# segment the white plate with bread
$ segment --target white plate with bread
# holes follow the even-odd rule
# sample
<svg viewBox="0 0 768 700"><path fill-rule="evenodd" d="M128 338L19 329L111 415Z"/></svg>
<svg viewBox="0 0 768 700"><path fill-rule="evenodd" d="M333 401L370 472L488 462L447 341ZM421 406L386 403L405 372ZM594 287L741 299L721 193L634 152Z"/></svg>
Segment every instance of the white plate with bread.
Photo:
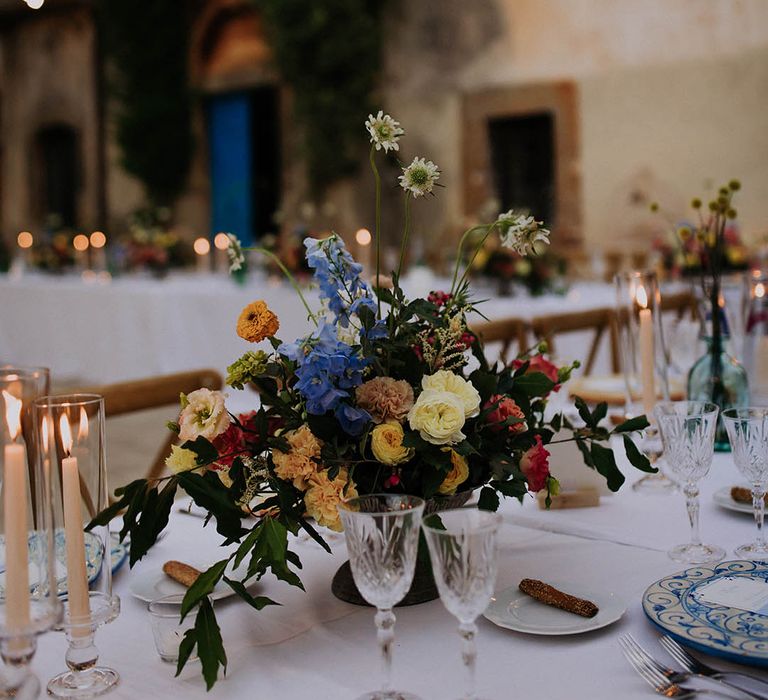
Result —
<svg viewBox="0 0 768 700"><path fill-rule="evenodd" d="M159 569L151 568L143 572L132 575L129 585L129 591L135 597L145 602L151 602L160 598L176 594L184 594L199 574L206 570L211 564L196 565L174 561L168 561ZM214 588L210 595L211 600L218 600L234 595L234 591L222 580ZM226 575L239 581L244 574L246 569L242 566L234 572L230 563Z"/></svg>

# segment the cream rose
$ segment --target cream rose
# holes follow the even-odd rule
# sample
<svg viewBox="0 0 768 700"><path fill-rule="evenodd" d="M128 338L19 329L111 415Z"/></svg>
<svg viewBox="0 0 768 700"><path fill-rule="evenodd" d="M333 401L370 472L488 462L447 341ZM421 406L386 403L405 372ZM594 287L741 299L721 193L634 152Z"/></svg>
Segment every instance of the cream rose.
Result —
<svg viewBox="0 0 768 700"><path fill-rule="evenodd" d="M461 429L465 422L465 414L464 405L459 397L451 392L428 389L421 393L408 415L409 424L412 430L418 430L423 439L433 444L441 445L458 443L466 438Z"/></svg>
<svg viewBox="0 0 768 700"><path fill-rule="evenodd" d="M172 473L177 474L183 472L192 470L197 467L196 458L196 454L191 450L182 448L174 444L171 448L171 454L165 459L165 464Z"/></svg>
<svg viewBox="0 0 768 700"><path fill-rule="evenodd" d="M440 370L433 374L423 377L422 382L422 388L425 390L431 390L448 392L455 395L460 399L463 406L465 418L469 418L478 414L481 400L480 396L478 392L471 383L460 376L450 371L444 370Z"/></svg>
<svg viewBox="0 0 768 700"><path fill-rule="evenodd" d="M225 431L230 424L231 420L225 406L225 397L223 393L203 388L192 392L181 399L185 404L179 417L180 430L179 434L181 441L194 440L199 436L211 440Z"/></svg>
<svg viewBox="0 0 768 700"><path fill-rule="evenodd" d="M392 466L405 462L413 456L415 450L401 446L404 435L404 430L399 422L392 421L376 425L371 434L371 449L376 459L381 463Z"/></svg>
<svg viewBox="0 0 768 700"><path fill-rule="evenodd" d="M333 481L329 480L327 471L320 472L312 476L309 482L309 487L304 496L304 501L307 513L311 517L320 525L336 531L342 531L341 519L338 512L338 506L344 500L358 496L354 483L349 480L346 468L341 468Z"/></svg>
<svg viewBox="0 0 768 700"><path fill-rule="evenodd" d="M438 493L445 495L451 495L456 493L458 487L466 481L469 475L468 463L466 458L451 449L451 468L442 483L438 488Z"/></svg>

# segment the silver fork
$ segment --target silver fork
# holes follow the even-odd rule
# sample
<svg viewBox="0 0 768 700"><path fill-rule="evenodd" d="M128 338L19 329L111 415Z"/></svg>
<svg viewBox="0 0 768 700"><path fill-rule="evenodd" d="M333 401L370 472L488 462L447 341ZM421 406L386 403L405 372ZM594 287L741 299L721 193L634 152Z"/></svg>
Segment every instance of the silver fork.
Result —
<svg viewBox="0 0 768 700"><path fill-rule="evenodd" d="M644 649L637 643L631 635L627 634L619 638L619 643L625 656L633 667L654 689L659 694L669 697L684 698L693 697L698 694L711 694L729 697L734 697L722 690L709 690L690 688L679 684L697 675L689 672L679 672L664 666L657 661ZM707 680L723 683L715 679L706 677ZM736 692L744 692L739 687Z"/></svg>
<svg viewBox="0 0 768 700"><path fill-rule="evenodd" d="M667 635L661 637L660 642L667 652L682 666L690 672L702 676L714 678L727 683L729 677L742 677L768 686L768 681L753 675L742 672L732 671L720 671L705 664L691 655L676 641ZM732 685L732 687L736 687L754 698L765 700L766 696L757 694L744 689L740 686Z"/></svg>

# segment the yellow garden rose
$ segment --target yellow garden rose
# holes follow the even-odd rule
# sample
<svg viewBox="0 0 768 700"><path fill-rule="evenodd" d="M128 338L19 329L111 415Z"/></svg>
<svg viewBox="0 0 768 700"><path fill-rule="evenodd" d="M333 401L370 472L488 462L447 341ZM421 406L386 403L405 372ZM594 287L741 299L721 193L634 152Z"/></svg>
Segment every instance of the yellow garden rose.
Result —
<svg viewBox="0 0 768 700"><path fill-rule="evenodd" d="M404 431L400 423L395 421L378 424L371 433L371 449L376 459L381 463L392 466L405 462L412 457L414 452L413 448L407 448L402 446Z"/></svg>
<svg viewBox="0 0 768 700"><path fill-rule="evenodd" d="M465 418L469 418L478 414L481 400L480 395L471 383L460 376L450 371L444 370L439 370L433 374L423 377L422 382L422 387L425 391L430 390L447 392L455 395L461 401L464 411Z"/></svg>
<svg viewBox="0 0 768 700"><path fill-rule="evenodd" d="M411 429L419 431L420 436L426 441L438 445L454 444L465 439L462 429L465 422L465 412L463 403L457 395L451 392L428 389L421 393L408 415L409 424Z"/></svg>
<svg viewBox="0 0 768 700"><path fill-rule="evenodd" d="M451 495L455 493L458 487L466 481L469 475L468 463L466 459L453 450L450 450L451 454L451 468L444 480L438 488L438 493L445 495Z"/></svg>
<svg viewBox="0 0 768 700"><path fill-rule="evenodd" d="M172 473L177 474L182 472L189 471L196 468L196 454L191 450L182 448L174 444L171 448L171 454L165 459L165 464Z"/></svg>
<svg viewBox="0 0 768 700"><path fill-rule="evenodd" d="M342 467L333 482L329 479L327 471L321 471L311 477L309 481L309 487L304 496L304 501L307 513L311 517L320 525L335 531L342 531L341 519L338 512L338 507L341 502L358 496L354 483L349 480L348 471ZM346 492L343 490L347 485Z"/></svg>

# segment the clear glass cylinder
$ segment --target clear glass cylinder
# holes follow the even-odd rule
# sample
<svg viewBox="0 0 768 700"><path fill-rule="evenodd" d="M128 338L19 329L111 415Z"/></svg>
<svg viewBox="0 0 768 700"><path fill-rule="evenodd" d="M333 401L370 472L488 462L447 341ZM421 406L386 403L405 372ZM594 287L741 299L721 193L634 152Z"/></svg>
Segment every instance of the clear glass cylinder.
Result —
<svg viewBox="0 0 768 700"><path fill-rule="evenodd" d="M614 279L617 298L619 357L625 384L626 404L626 413L628 417L646 414L651 420L653 405L659 400L669 400L668 369L668 353L664 338L661 310L661 295L655 271L632 271L617 274Z"/></svg>
<svg viewBox="0 0 768 700"><path fill-rule="evenodd" d="M759 272L750 278L750 289L745 334L743 364L749 378L750 383L751 401L755 404L764 404L768 402L768 275Z"/></svg>
<svg viewBox="0 0 768 700"><path fill-rule="evenodd" d="M120 600L112 591L110 533L107 525L90 527L91 520L108 505L108 493L105 448L104 399L91 393L43 397L35 402L35 421L38 432L40 454L48 472L52 490L56 556L61 574L58 581L59 592L64 602L64 613L61 627L66 633L69 643L66 660L70 670L53 679L48 686L48 693L56 697L92 697L117 683L119 676L110 669L96 667L98 652L93 643L95 631L101 625L113 620L119 614Z"/></svg>
<svg viewBox="0 0 768 700"><path fill-rule="evenodd" d="M41 386L40 377L3 367L0 371L0 477L2 481L2 495L0 499L0 555L2 559L2 571L0 575L0 655L4 664L0 676L0 691L7 696L32 697L39 688L38 681L28 672L28 665L34 654L37 635L52 628L61 618L61 605L57 595L54 548L54 528L50 483L46 478L42 463L29 448L35 444L24 431L24 424L29 412L30 401Z"/></svg>

